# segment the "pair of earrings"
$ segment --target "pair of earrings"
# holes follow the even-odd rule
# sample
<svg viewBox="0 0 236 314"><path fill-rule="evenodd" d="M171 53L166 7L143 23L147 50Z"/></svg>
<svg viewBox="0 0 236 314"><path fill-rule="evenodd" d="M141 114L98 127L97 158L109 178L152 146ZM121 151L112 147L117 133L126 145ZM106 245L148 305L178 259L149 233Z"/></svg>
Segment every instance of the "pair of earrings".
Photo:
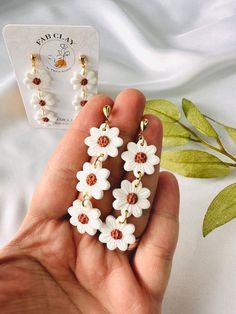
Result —
<svg viewBox="0 0 236 314"><path fill-rule="evenodd" d="M57 120L57 116L54 107L56 103L55 99L48 91L51 82L51 78L47 70L40 65L40 60L38 54L31 54L31 60L32 66L30 72L26 73L25 77L23 81L27 88L34 90L31 100L31 104L36 111L36 121L40 124L46 126L55 124ZM89 59L84 55L80 55L79 58L81 69L79 72L74 72L72 77L70 81L73 87L77 92L74 96L72 104L77 112L81 110L82 108L87 102L90 97L96 94L96 88L97 80L96 73L88 68L87 64Z"/></svg>
<svg viewBox="0 0 236 314"><path fill-rule="evenodd" d="M143 132L149 124L147 119L142 120L140 124L140 132L137 144L131 141L127 146L127 150L121 154L121 158L125 161L124 168L127 172L132 171L135 177L134 181L122 180L120 188L113 189L113 195L115 199L113 203L114 209L121 212L117 218L112 215L107 216L105 222L100 220L101 213L99 209L93 207L92 198L97 199L102 199L105 191L110 189L110 185L108 178L110 174L109 170L103 167L102 163L109 157L118 157L118 148L123 145L123 140L119 136L119 129L115 127L110 127L109 119L111 108L109 105L105 105L103 109L105 117L105 121L99 128L93 127L90 130L90 136L86 138L84 142L88 147L88 155L94 158L93 163L85 162L82 170L77 172L77 178L79 181L76 187L78 191L82 193L82 199L78 199L74 201L72 206L67 210L71 217L69 222L77 228L78 232L82 234L86 232L90 235L95 235L98 230L100 230L99 241L106 244L107 248L110 250L118 249L124 251L132 249L137 241L134 235L135 227L132 223L127 223L127 219L132 215L137 218L142 216L142 212L150 207L150 203L148 199L150 195L150 190L142 186L142 179L145 174L150 175L155 171L154 166L159 164L160 160L156 154L156 147L153 145L148 145L143 135Z"/></svg>

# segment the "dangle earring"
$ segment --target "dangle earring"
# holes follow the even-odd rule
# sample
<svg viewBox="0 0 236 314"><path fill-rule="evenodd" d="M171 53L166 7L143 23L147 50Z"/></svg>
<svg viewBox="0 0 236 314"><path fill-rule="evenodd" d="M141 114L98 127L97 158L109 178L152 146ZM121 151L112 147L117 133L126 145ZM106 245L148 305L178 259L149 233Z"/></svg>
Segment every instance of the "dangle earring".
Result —
<svg viewBox="0 0 236 314"><path fill-rule="evenodd" d="M77 177L79 181L76 187L78 191L82 193L82 200L75 200L72 206L67 210L71 217L69 222L73 225L76 226L78 231L82 234L86 232L91 235L93 235L101 228L102 224L100 217L101 213L99 209L93 207L91 200L93 198L98 200L103 198L104 191L110 189L110 184L107 180L110 174L110 171L102 166L102 163L109 157L116 157L118 154L118 147L122 146L123 141L119 136L119 128L109 126L109 119L111 108L109 105L104 105L103 112L106 119L104 123L101 124L99 128L93 127L90 130L90 136L86 138L84 142L88 147L88 155L94 158L94 162L85 162L82 170L77 172Z"/></svg>
<svg viewBox="0 0 236 314"><path fill-rule="evenodd" d="M76 93L72 102L72 104L74 107L76 111L80 111L82 108L87 102L90 97L96 94L96 86L97 80L96 73L88 68L88 58L84 55L80 55L79 59L81 67L81 71L79 72L74 72L72 77L70 81Z"/></svg>
<svg viewBox="0 0 236 314"><path fill-rule="evenodd" d="M121 183L121 188L113 189L113 195L115 199L113 206L115 210L120 210L121 214L116 218L109 216L106 219L106 223L100 229L101 233L99 237L100 241L107 244L108 249L113 250L117 248L123 251L133 249L137 241L134 236L135 226L132 224L127 223L127 218L131 216L138 217L142 217L142 211L150 207L150 203L148 199L150 195L150 190L142 186L142 177L146 174L150 175L154 173L154 165L159 164L160 160L158 156L155 155L156 151L156 147L153 145L148 145L142 134L148 125L148 119L143 119L140 124L140 129L139 138L137 143L131 142L127 145L128 150L122 153L121 158L125 161L124 168L127 171L133 171L135 178L132 182L124 179Z"/></svg>
<svg viewBox="0 0 236 314"><path fill-rule="evenodd" d="M57 118L55 114L51 109L55 104L55 101L50 93L44 92L44 89L47 89L50 83L51 79L47 71L43 69L38 67L39 57L37 54L31 54L32 69L31 72L26 73L25 77L23 81L28 89L36 90L32 97L31 103L36 111L36 119L38 123L45 126L52 125L56 122Z"/></svg>

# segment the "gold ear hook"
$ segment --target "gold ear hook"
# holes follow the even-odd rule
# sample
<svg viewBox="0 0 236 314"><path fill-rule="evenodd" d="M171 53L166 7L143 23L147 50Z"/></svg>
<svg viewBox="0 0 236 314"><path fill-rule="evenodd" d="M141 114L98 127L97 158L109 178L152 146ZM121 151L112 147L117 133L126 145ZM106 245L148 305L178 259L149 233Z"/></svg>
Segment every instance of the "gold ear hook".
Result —
<svg viewBox="0 0 236 314"><path fill-rule="evenodd" d="M79 58L82 69L82 75L85 75L87 62L87 57L84 55L80 55Z"/></svg>
<svg viewBox="0 0 236 314"><path fill-rule="evenodd" d="M38 57L38 55L34 53L32 53L30 57L31 58L32 66L33 73L37 72L36 71L36 65Z"/></svg>
<svg viewBox="0 0 236 314"><path fill-rule="evenodd" d="M144 118L146 119L141 120L140 124L140 128L141 132L145 132L144 131L147 127L149 123L148 119Z"/></svg>
<svg viewBox="0 0 236 314"><path fill-rule="evenodd" d="M109 105L105 105L103 108L103 112L106 119L104 128L101 130L105 131L107 126L108 126L109 122L109 118L111 111L111 106Z"/></svg>
<svg viewBox="0 0 236 314"><path fill-rule="evenodd" d="M142 121L141 119L140 126L140 132L138 136L140 142L143 147L144 144L144 138L143 134L144 130L148 127L149 122L148 119L143 119Z"/></svg>
<svg viewBox="0 0 236 314"><path fill-rule="evenodd" d="M111 106L109 105L105 105L103 108L103 112L107 120L108 118L109 120L109 118L111 111Z"/></svg>

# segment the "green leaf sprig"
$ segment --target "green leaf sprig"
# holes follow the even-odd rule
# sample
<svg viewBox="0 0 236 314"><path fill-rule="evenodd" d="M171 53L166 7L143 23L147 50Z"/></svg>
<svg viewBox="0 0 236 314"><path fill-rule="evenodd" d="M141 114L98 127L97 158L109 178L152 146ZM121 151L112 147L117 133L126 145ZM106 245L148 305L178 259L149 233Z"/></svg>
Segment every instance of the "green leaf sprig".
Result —
<svg viewBox="0 0 236 314"><path fill-rule="evenodd" d="M220 137L214 127L212 123L216 124L224 128L235 145L236 143L236 129L232 127L225 125L202 113L192 101L182 98L182 108L184 115L191 127L180 121L182 116L178 107L170 101L162 99L147 100L145 108L145 113L150 113L159 117L163 126L163 146L167 148L173 147L184 146L192 142L201 145L219 154L225 159L222 159L206 151L196 149L166 150L162 152L161 166L176 173L187 177L200 178L210 178L221 177L229 175L231 168L236 167L236 156L227 151ZM205 216L203 224L203 235L205 236L218 227L235 218L236 218L236 183L227 187L217 195L210 205ZM226 162L225 158L229 159Z"/></svg>

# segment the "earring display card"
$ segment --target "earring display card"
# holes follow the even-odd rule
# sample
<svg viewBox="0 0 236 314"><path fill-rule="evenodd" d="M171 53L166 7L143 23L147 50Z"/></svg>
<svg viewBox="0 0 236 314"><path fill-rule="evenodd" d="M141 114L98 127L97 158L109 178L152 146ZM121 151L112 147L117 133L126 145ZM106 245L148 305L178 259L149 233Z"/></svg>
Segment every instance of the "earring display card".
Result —
<svg viewBox="0 0 236 314"><path fill-rule="evenodd" d="M99 36L97 30L90 26L32 25L27 25L9 24L4 27L3 34L11 62L15 71L16 77L25 108L29 123L34 127L53 128L67 128L73 120L88 98L97 93L97 80L99 56ZM84 55L86 59L85 68L81 67L80 55Z"/></svg>

